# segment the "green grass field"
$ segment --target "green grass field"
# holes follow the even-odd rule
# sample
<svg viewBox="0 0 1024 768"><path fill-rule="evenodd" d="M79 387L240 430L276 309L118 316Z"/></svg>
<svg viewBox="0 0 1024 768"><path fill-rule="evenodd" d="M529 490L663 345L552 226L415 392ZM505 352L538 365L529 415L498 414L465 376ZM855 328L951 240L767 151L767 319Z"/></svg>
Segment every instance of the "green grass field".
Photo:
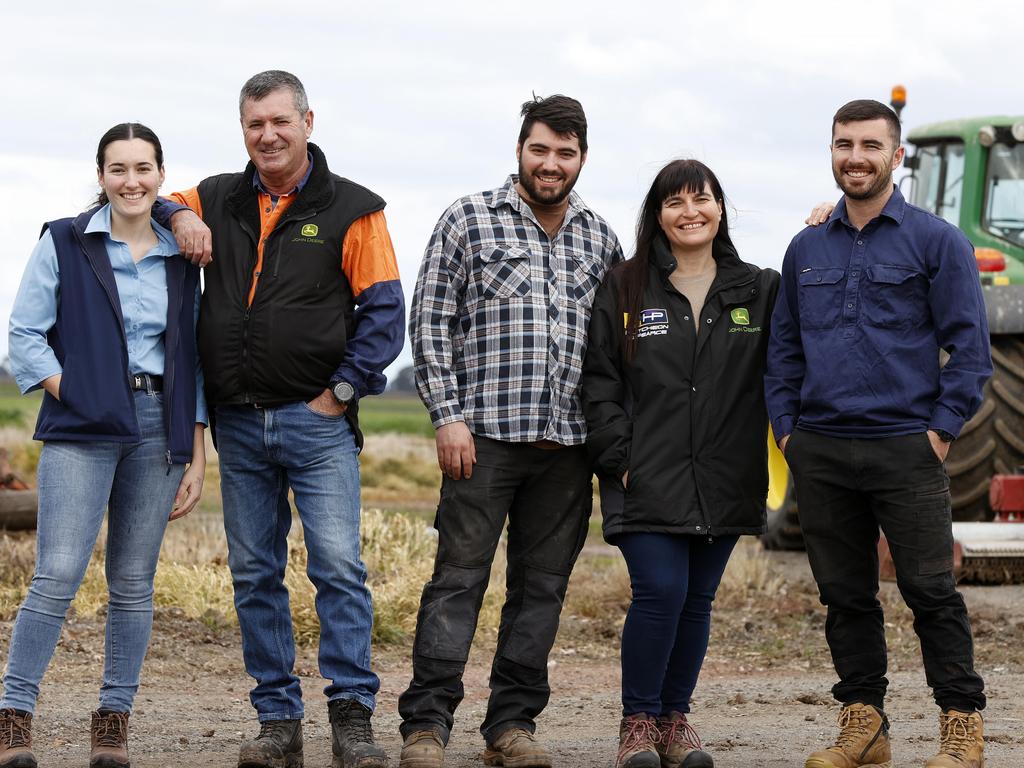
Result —
<svg viewBox="0 0 1024 768"><path fill-rule="evenodd" d="M434 431L425 408L417 396L413 395L385 395L369 397L359 401L359 423L364 432L376 434L393 433L415 435L434 438Z"/></svg>
<svg viewBox="0 0 1024 768"><path fill-rule="evenodd" d="M42 395L41 391L34 392L26 396L22 396L14 382L9 380L0 382L0 426L31 426L34 422Z"/></svg>

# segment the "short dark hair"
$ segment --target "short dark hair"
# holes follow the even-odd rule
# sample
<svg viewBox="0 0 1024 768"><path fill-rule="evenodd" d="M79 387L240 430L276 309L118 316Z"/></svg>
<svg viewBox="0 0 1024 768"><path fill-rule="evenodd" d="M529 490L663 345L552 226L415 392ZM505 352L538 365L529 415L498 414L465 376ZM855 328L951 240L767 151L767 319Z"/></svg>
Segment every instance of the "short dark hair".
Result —
<svg viewBox="0 0 1024 768"><path fill-rule="evenodd" d="M575 99L559 94L544 98L539 96L522 104L521 112L523 121L518 141L520 145L524 144L536 122L544 123L556 133L563 136L576 136L582 154L587 152L587 120L581 104Z"/></svg>
<svg viewBox="0 0 1024 768"><path fill-rule="evenodd" d="M153 145L156 163L159 170L163 168L163 155L161 143L155 132L143 124L131 122L126 122L114 126L104 133L99 142L96 157L97 168L102 173L105 161L106 148L115 141L123 140L140 139ZM105 191L101 190L96 201L97 205L104 205L109 202Z"/></svg>
<svg viewBox="0 0 1024 768"><path fill-rule="evenodd" d="M878 101L867 99L861 99L848 102L834 114L832 126L832 135L834 136L837 124L883 119L887 122L894 145L897 149L901 142L901 126L898 116L890 107Z"/></svg>
<svg viewBox="0 0 1024 768"><path fill-rule="evenodd" d="M295 107L299 114L304 116L309 110L307 95L303 85L296 76L288 72L280 70L268 70L252 76L242 87L239 98L239 110L241 115L245 102L249 100L259 101L265 98L274 91L286 89L292 92Z"/></svg>

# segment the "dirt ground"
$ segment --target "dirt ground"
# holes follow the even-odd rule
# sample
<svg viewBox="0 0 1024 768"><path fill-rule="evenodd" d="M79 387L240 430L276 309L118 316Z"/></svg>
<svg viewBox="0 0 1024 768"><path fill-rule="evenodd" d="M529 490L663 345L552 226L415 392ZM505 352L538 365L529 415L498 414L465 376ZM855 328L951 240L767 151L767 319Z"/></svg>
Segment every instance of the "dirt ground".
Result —
<svg viewBox="0 0 1024 768"><path fill-rule="evenodd" d="M712 645L695 698L691 717L720 768L769 768L801 765L807 753L832 741L836 708L828 692L834 678L822 637L823 612L810 601L813 591L802 554L776 554L772 557L793 586L772 605L717 611ZM240 741L256 732L236 630L212 630L164 611L159 614L132 722L132 766L234 766ZM579 628L565 628L551 661L552 702L538 721L538 732L553 751L557 767L612 766L616 750L619 709L617 639L579 641ZM975 629L979 669L986 679L990 706L986 709L987 764L993 768L1024 767L1024 587L963 587ZM102 621L71 619L42 689L35 729L39 764L53 767L85 765L88 751L88 716L95 703L102 658ZM889 709L896 766L920 766L937 748L937 711L929 697L907 617L894 607L888 628L891 644ZM483 744L477 729L484 710L490 649L486 643L475 651L466 675L467 698L459 710L446 761L448 768L483 765L477 756ZM396 764L400 746L396 702L410 675L408 650L389 649L374 656L382 687L374 723L378 737ZM305 764L311 768L330 766L330 734L313 648L300 651L298 666L307 700ZM5 658L10 622L0 625L0 658ZM883 601L895 607L899 600L891 584L883 588ZM778 627L785 627L786 635L771 637Z"/></svg>

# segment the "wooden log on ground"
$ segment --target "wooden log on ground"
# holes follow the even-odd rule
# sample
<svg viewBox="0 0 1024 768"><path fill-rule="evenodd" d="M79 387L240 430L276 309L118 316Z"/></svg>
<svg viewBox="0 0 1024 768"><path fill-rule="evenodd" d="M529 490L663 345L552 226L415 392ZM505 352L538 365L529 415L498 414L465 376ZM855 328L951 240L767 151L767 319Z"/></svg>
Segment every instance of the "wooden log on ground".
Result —
<svg viewBox="0 0 1024 768"><path fill-rule="evenodd" d="M38 495L34 489L26 490L10 490L0 489L0 529L13 530L30 530L36 527Z"/></svg>

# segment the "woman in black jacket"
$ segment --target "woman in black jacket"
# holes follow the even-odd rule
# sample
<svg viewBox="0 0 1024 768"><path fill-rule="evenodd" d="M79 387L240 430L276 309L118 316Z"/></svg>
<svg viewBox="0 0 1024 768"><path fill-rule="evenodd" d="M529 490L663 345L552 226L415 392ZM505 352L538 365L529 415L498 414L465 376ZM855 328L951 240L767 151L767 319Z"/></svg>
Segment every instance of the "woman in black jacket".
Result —
<svg viewBox="0 0 1024 768"><path fill-rule="evenodd" d="M689 703L706 652L712 602L738 535L762 533L767 485L767 423L762 384L770 319L780 275L741 262L730 239L723 191L713 172L697 160L676 160L658 172L638 219L635 256L612 271L595 298L582 389L588 432L587 444L599 474L605 539L621 548L629 569L633 595L622 636L623 715L617 768L705 768L714 764L687 718Z"/></svg>

